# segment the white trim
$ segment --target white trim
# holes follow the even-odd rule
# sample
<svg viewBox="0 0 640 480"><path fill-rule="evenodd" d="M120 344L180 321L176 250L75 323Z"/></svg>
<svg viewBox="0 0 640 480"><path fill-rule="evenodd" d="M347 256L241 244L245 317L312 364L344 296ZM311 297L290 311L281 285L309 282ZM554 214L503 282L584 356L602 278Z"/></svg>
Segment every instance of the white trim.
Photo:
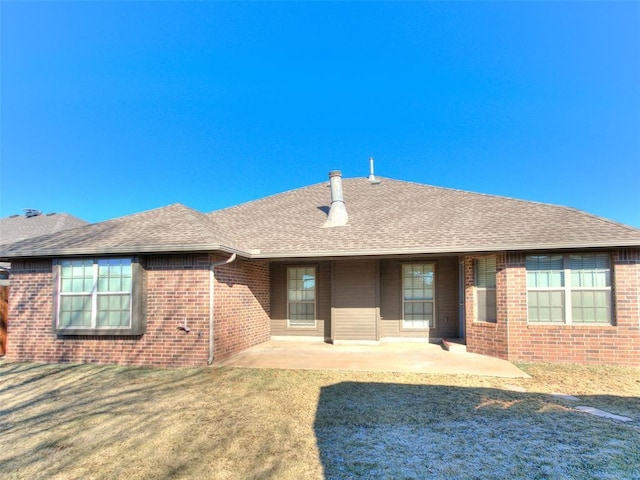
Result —
<svg viewBox="0 0 640 480"><path fill-rule="evenodd" d="M131 329L133 326L133 263L133 258L129 257L107 258L109 260L129 260L129 266L131 270L131 283L129 291L101 292L98 291L99 272L99 261L106 259L102 257L95 257L78 260L90 260L92 263L92 286L90 291L74 292L63 292L62 288L63 278L62 271L64 261L72 262L79 259L69 259L60 260L56 266L59 270L57 294L56 328L68 330L102 330L106 331L111 330ZM98 301L99 297L107 297L112 295L129 296L129 312L127 325L107 326L99 326L97 321L98 311ZM73 326L74 325L60 326L60 317L62 306L62 298L91 297L91 325Z"/></svg>
<svg viewBox="0 0 640 480"><path fill-rule="evenodd" d="M287 305L287 328L295 330L310 330L317 329L317 284L318 270L316 265L291 265L286 267L286 291L287 299L286 297ZM312 301L305 300L297 301L289 301L289 271L292 269L313 269L314 275L314 300ZM290 308L291 304L313 304L313 325L309 324L301 325L292 325L290 318Z"/></svg>
<svg viewBox="0 0 640 480"><path fill-rule="evenodd" d="M400 327L401 331L422 332L428 332L429 330L437 328L437 307L436 303L437 291L437 284L436 280L437 270L437 262L404 262L400 264L401 272L401 297L402 319ZM428 265L432 266L433 281L432 290L432 300L418 299L414 299L406 300L404 296L405 285L404 282L404 268L407 266L417 266L420 265ZM432 306L432 322L426 321L428 326L413 326L407 325L408 320L405 320L405 305L408 303L430 303ZM416 320L416 322L425 322L425 320Z"/></svg>

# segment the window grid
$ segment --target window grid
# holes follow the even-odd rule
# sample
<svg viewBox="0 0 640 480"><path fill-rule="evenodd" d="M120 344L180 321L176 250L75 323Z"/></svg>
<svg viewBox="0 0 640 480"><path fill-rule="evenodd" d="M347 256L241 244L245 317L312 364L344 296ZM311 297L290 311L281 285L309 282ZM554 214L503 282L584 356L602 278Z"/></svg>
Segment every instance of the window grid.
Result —
<svg viewBox="0 0 640 480"><path fill-rule="evenodd" d="M90 260L64 260L60 262L60 277L58 311L58 327L67 328L89 328L93 329L126 328L131 327L131 320L132 268L130 259L110 259Z"/></svg>
<svg viewBox="0 0 640 480"><path fill-rule="evenodd" d="M477 320L481 322L489 322L493 323L497 322L496 287L496 256L489 256L475 259L474 266L476 293Z"/></svg>
<svg viewBox="0 0 640 480"><path fill-rule="evenodd" d="M315 267L291 267L287 268L288 327L310 327L315 328L316 324L315 311L316 285L316 271Z"/></svg>
<svg viewBox="0 0 640 480"><path fill-rule="evenodd" d="M434 287L435 289L435 269L434 264L404 264L402 268L403 300L403 328L412 329L423 329L434 328L435 324Z"/></svg>
<svg viewBox="0 0 640 480"><path fill-rule="evenodd" d="M533 323L582 324L610 324L612 320L611 297L611 283L610 260L608 254L573 254L569 255L529 255L526 260L527 276L528 322Z"/></svg>
<svg viewBox="0 0 640 480"><path fill-rule="evenodd" d="M496 259L495 255L490 257L484 257L475 259L475 276L476 286L482 288L496 288Z"/></svg>

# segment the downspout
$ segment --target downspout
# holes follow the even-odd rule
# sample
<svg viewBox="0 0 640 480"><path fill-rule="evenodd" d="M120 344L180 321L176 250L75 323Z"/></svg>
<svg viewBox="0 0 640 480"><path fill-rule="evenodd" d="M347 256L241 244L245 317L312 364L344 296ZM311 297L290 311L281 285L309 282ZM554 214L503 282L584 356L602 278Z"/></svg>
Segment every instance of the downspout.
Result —
<svg viewBox="0 0 640 480"><path fill-rule="evenodd" d="M207 363L209 365L213 364L214 356L214 294L215 274L214 269L218 266L231 263L236 260L236 253L234 253L227 259L210 263L209 274L210 283L209 288L209 355Z"/></svg>

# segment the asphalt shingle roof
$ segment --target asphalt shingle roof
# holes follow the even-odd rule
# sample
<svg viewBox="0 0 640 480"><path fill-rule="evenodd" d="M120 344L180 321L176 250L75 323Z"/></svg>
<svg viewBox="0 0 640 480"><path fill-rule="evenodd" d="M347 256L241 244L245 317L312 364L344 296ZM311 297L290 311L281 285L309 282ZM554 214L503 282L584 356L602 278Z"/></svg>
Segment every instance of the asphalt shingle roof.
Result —
<svg viewBox="0 0 640 480"><path fill-rule="evenodd" d="M206 214L178 204L13 244L0 253L0 257L159 252L202 251L220 250L258 258L405 254L416 253L453 253L512 250L640 246L640 230L570 208L382 178L379 185L370 184L366 178L343 179L344 198L349 217L348 226L323 228L331 201L328 181Z"/></svg>
<svg viewBox="0 0 640 480"><path fill-rule="evenodd" d="M366 254L429 253L510 250L519 249L640 245L640 230L570 208L383 178L379 184L372 184L365 178L343 179L344 199L349 216L348 226L322 229L330 203L330 190L327 182L287 192L209 214L220 228L233 234L235 244L245 250L253 250L255 256L273 257L288 256L333 256Z"/></svg>
<svg viewBox="0 0 640 480"><path fill-rule="evenodd" d="M31 217L27 217L23 215L0 218L0 245L4 245L25 239L52 233L85 225L89 223L66 213L58 214L52 214L43 214Z"/></svg>
<svg viewBox="0 0 640 480"><path fill-rule="evenodd" d="M23 241L12 244L4 251L7 257L28 256L98 254L190 251L198 250L207 251L220 249L221 243L225 238L224 233L218 230L208 216L180 204L174 204L169 206L114 219Z"/></svg>

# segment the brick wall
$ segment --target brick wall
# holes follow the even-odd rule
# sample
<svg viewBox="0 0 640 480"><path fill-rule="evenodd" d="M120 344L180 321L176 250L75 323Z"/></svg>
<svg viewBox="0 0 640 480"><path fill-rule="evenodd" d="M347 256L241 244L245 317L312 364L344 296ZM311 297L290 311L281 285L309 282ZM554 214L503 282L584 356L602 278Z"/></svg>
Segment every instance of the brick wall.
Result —
<svg viewBox="0 0 640 480"><path fill-rule="evenodd" d="M220 360L252 346L270 340L270 295L269 264L254 262L239 259L232 263L215 268L216 280L215 292L214 359Z"/></svg>
<svg viewBox="0 0 640 480"><path fill-rule="evenodd" d="M468 351L496 356L514 361L636 365L640 365L640 250L621 249L612 252L613 302L614 325L532 325L527 323L526 271L523 254L506 254L498 256L497 288L498 318L494 328L483 326L476 322L473 310L467 306L467 343ZM473 270L472 265L465 274L465 282L467 286L467 301L472 300ZM501 344L506 331L506 352Z"/></svg>
<svg viewBox="0 0 640 480"><path fill-rule="evenodd" d="M9 286L0 283L0 356L4 356L6 352L6 333L8 313L8 308Z"/></svg>
<svg viewBox="0 0 640 480"><path fill-rule="evenodd" d="M467 351L506 359L508 355L507 332L506 324L502 322L483 322L477 321L477 302L475 285L474 264L475 257L469 256L464 260L465 272L465 318ZM504 260L503 256L497 256L496 261L497 272L496 279L497 314L498 318L507 314L505 300L502 296L508 281L506 269L503 268Z"/></svg>
<svg viewBox="0 0 640 480"><path fill-rule="evenodd" d="M12 361L28 360L37 361L44 361L55 356L54 348L51 343L52 319L52 265L50 260L34 261L12 262L12 270L10 279L11 285L7 326L6 359Z"/></svg>
<svg viewBox="0 0 640 480"><path fill-rule="evenodd" d="M102 363L158 366L167 367L202 366L207 364L209 344L209 318L210 258L206 255L181 255L177 256L150 256L144 259L143 300L146 313L146 333L138 336L58 336L52 329L53 290L51 261L24 262L18 261L12 263L7 350L6 358L11 361ZM215 353L218 360L269 338L269 288L268 265L240 261L216 268L215 297ZM187 333L176 328L184 323L185 319L191 331Z"/></svg>

